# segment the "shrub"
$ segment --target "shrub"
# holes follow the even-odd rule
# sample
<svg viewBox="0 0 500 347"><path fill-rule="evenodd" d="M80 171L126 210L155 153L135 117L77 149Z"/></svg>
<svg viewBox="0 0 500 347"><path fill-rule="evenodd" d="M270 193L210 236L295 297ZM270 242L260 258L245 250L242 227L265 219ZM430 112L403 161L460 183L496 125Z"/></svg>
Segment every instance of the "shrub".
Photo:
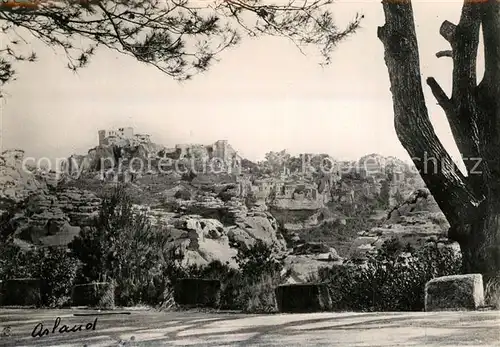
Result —
<svg viewBox="0 0 500 347"><path fill-rule="evenodd" d="M71 290L75 280L81 264L78 260L70 254L66 248L45 248L39 250L39 256L42 265L40 269L39 276L42 280L42 302L49 307L60 307L69 303L71 296Z"/></svg>
<svg viewBox="0 0 500 347"><path fill-rule="evenodd" d="M257 240L254 245L254 246L247 249L239 249L236 257L236 261L242 273L242 275L250 280L258 280L262 275L278 273L283 269L283 264L274 257L274 249L261 240Z"/></svg>
<svg viewBox="0 0 500 347"><path fill-rule="evenodd" d="M424 309L424 293L425 283L435 277L451 275L460 273L461 263L460 257L451 249L439 247L435 244L429 244L414 253L403 253L403 249L394 250L394 241L390 241L374 256L369 256L366 263L359 265L351 262L330 268L323 268L319 270L319 280L328 283L335 308L339 310L370 311L420 311Z"/></svg>
<svg viewBox="0 0 500 347"><path fill-rule="evenodd" d="M271 247L261 240L257 240L253 247L246 249L239 249L236 260L242 275L238 278L238 283L233 286L233 290L238 288L238 297L236 301L240 310L247 312L273 312L277 310L274 288L282 282L281 273L283 267L283 263L275 257L275 251Z"/></svg>
<svg viewBox="0 0 500 347"><path fill-rule="evenodd" d="M281 277L275 273L273 274L267 274L263 275L257 280L242 286L239 293L238 298L241 310L247 313L269 313L277 311L277 305L275 293L275 289L281 282Z"/></svg>
<svg viewBox="0 0 500 347"><path fill-rule="evenodd" d="M500 309L500 277L493 277L488 279L487 278L485 285L485 304L495 309Z"/></svg>
<svg viewBox="0 0 500 347"><path fill-rule="evenodd" d="M180 189L174 194L174 198L184 200L191 200L192 196L191 192L187 189Z"/></svg>

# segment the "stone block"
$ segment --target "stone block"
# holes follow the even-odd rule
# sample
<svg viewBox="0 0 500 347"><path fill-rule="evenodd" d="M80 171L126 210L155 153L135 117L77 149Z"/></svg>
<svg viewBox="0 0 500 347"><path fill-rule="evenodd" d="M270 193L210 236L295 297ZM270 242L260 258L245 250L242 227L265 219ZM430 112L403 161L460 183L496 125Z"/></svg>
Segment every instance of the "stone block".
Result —
<svg viewBox="0 0 500 347"><path fill-rule="evenodd" d="M114 284L107 282L96 282L92 283L75 285L72 289L71 297L73 306L83 306L99 308L106 309L110 309L114 308Z"/></svg>
<svg viewBox="0 0 500 347"><path fill-rule="evenodd" d="M425 288L425 311L447 311L470 310L474 310L483 305L484 305L484 292L482 274L467 274L465 275L460 275L446 276L435 278L426 283Z"/></svg>
<svg viewBox="0 0 500 347"><path fill-rule="evenodd" d="M191 278L178 279L174 289L174 299L178 304L188 306L210 307L215 308L219 307L220 303L221 289L221 282L218 280Z"/></svg>
<svg viewBox="0 0 500 347"><path fill-rule="evenodd" d="M287 284L276 287L275 292L279 311L286 313L296 313L315 312L328 311L332 310L332 300L328 288L325 284Z"/></svg>
<svg viewBox="0 0 500 347"><path fill-rule="evenodd" d="M22 279L11 279L3 281L1 286L2 294L1 294L3 306L41 306L41 279L25 278Z"/></svg>

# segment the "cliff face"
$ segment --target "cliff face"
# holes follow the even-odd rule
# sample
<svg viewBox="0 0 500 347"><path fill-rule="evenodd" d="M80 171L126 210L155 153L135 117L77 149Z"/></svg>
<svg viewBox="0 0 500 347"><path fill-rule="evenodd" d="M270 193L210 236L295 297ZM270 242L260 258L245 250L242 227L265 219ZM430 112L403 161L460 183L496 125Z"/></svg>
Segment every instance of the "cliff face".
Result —
<svg viewBox="0 0 500 347"><path fill-rule="evenodd" d="M73 155L69 157L62 171L72 178L87 176L98 177L102 180L109 180L130 181L148 174L176 173L181 175L192 171L197 174L233 172L240 170L241 157L237 153L226 141L218 141L211 145L198 145L194 144L178 145L173 148L168 148L162 145L147 141L138 142L136 138L130 139L125 138L118 140L106 141L88 151L87 155Z"/></svg>
<svg viewBox="0 0 500 347"><path fill-rule="evenodd" d="M15 238L34 245L65 245L71 241L79 232L81 227L90 225L93 218L97 216L100 204L100 199L90 192L79 190L74 188L49 192L45 190L40 190L26 198L23 202L24 208L16 213L11 222L15 230L14 235Z"/></svg>
<svg viewBox="0 0 500 347"><path fill-rule="evenodd" d="M159 152L163 150L163 146L152 143L146 143L138 144L126 142L120 145L116 144L108 145L99 145L89 150L87 155L73 155L69 157L65 167L63 167L63 172L75 178L93 173L101 175L115 171L126 172L133 170L146 172L148 169L148 163L152 162L151 158L156 158Z"/></svg>
<svg viewBox="0 0 500 347"><path fill-rule="evenodd" d="M46 183L42 180L38 179L34 171L30 170L25 164L23 168L24 151L20 150L5 150L0 157L0 213L6 210L13 204L21 202L36 191L47 188Z"/></svg>

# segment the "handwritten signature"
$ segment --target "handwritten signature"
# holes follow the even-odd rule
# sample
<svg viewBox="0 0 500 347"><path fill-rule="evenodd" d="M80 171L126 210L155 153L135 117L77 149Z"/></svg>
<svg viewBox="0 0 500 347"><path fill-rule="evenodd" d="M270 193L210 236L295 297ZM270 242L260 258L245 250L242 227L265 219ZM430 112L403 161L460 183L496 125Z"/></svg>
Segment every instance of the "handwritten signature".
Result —
<svg viewBox="0 0 500 347"><path fill-rule="evenodd" d="M53 334L57 332L61 334L66 333L76 332L86 330L96 330L96 326L98 318L96 317L93 322L90 322L86 324L75 325L71 328L67 325L63 325L59 328L61 321L61 317L56 317L55 321L51 330L47 328L44 329L43 323L38 323L34 328L31 334L32 337L42 337L46 335Z"/></svg>

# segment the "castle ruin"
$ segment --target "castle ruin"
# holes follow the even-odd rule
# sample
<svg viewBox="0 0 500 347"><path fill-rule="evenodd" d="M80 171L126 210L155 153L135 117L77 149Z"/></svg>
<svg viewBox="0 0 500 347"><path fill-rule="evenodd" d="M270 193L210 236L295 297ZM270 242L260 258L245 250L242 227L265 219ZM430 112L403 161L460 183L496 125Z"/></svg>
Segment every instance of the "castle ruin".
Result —
<svg viewBox="0 0 500 347"><path fill-rule="evenodd" d="M132 127L123 127L116 130L99 130L98 132L99 146L107 146L117 144L122 144L126 142L133 144L147 143L151 142L150 135L146 134L134 134L134 131Z"/></svg>

